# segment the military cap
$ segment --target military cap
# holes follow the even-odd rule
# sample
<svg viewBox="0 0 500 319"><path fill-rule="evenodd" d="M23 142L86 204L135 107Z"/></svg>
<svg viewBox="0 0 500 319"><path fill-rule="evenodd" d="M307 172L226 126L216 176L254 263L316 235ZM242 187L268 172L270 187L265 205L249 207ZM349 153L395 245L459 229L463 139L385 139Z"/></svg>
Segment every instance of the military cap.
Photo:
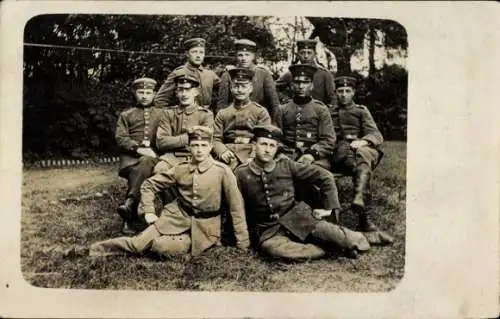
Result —
<svg viewBox="0 0 500 319"><path fill-rule="evenodd" d="M263 137L276 140L280 142L283 136L281 129L276 126L269 124L267 125L257 125L253 127L252 133L254 134L253 139L256 140L260 137Z"/></svg>
<svg viewBox="0 0 500 319"><path fill-rule="evenodd" d="M299 50L304 49L311 49L315 50L316 48L317 42L314 40L310 39L306 39L304 40L299 40L296 42L298 51Z"/></svg>
<svg viewBox="0 0 500 319"><path fill-rule="evenodd" d="M239 39L234 42L236 51L244 51L255 52L257 48L257 47L256 43L250 40L246 39Z"/></svg>
<svg viewBox="0 0 500 319"><path fill-rule="evenodd" d="M290 66L289 69L293 77L308 77L312 79L314 73L319 69L315 66L310 64L296 64Z"/></svg>
<svg viewBox="0 0 500 319"><path fill-rule="evenodd" d="M206 41L202 38L192 38L185 41L184 44L185 49L188 50L194 47L205 47Z"/></svg>
<svg viewBox="0 0 500 319"><path fill-rule="evenodd" d="M139 78L133 81L132 85L132 89L134 90L143 89L155 89L157 82L153 79L145 77L141 78Z"/></svg>
<svg viewBox="0 0 500 319"><path fill-rule="evenodd" d="M194 87L198 87L200 84L199 80L192 74L184 70L180 72L179 72L174 79L174 83L179 87L189 88Z"/></svg>
<svg viewBox="0 0 500 319"><path fill-rule="evenodd" d="M188 139L189 141L196 140L202 140L211 141L213 136L213 129L209 127L205 126L197 126L199 125L192 127L188 134Z"/></svg>
<svg viewBox="0 0 500 319"><path fill-rule="evenodd" d="M334 81L337 88L340 87L350 87L354 88L356 85L356 78L349 76L341 76L335 78Z"/></svg>
<svg viewBox="0 0 500 319"><path fill-rule="evenodd" d="M251 81L254 75L254 71L250 69L246 68L234 68L228 71L232 81L236 83L239 82L244 82Z"/></svg>

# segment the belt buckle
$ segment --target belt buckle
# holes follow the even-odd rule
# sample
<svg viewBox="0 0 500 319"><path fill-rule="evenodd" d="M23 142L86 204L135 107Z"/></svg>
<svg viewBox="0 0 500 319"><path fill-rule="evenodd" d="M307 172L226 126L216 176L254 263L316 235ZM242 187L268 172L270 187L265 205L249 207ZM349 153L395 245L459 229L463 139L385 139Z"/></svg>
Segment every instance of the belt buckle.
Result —
<svg viewBox="0 0 500 319"><path fill-rule="evenodd" d="M295 143L297 149L298 148L302 148L304 146L304 142L300 141L298 141Z"/></svg>
<svg viewBox="0 0 500 319"><path fill-rule="evenodd" d="M357 139L357 135L349 134L348 133L345 137L345 139L349 140L353 140Z"/></svg>
<svg viewBox="0 0 500 319"><path fill-rule="evenodd" d="M274 221L279 219L279 214L275 213L270 215L270 219Z"/></svg>
<svg viewBox="0 0 500 319"><path fill-rule="evenodd" d="M150 147L150 143L151 144L149 140L145 140L141 143L145 146L143 147Z"/></svg>

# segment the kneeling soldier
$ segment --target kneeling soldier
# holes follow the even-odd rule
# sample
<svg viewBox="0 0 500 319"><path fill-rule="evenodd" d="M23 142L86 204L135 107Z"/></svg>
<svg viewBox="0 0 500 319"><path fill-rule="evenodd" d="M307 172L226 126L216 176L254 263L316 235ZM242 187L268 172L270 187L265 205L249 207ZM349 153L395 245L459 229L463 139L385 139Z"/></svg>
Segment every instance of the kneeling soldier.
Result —
<svg viewBox="0 0 500 319"><path fill-rule="evenodd" d="M118 211L119 215L127 222L124 224L130 228L139 228L144 227L138 218L136 210L139 201L140 187L144 180L152 175L157 159L155 137L162 110L153 106L154 90L156 85L156 81L149 78L141 78L134 81L132 87L137 102L136 106L122 112L119 116L116 127L115 138L120 149L120 157L119 176L128 180L128 186L125 204L119 206Z"/></svg>
<svg viewBox="0 0 500 319"><path fill-rule="evenodd" d="M231 78L231 92L234 98L234 102L230 106L219 111L215 117L214 130L214 151L218 159L227 164L234 170L239 165L246 162L251 156L253 148L250 142L253 135L252 130L254 126L258 125L271 124L271 119L269 113L264 107L250 100L250 95L253 89L252 82L253 70L244 68L236 68L228 71Z"/></svg>
<svg viewBox="0 0 500 319"><path fill-rule="evenodd" d="M278 127L270 126L258 126L254 129L255 149L255 158L237 168L235 172L244 200L248 224L254 239L263 251L275 257L291 259L309 259L323 257L327 251L338 249L345 249L350 253L369 250L370 245L364 235L320 219L330 214L332 210L340 208L336 186L331 173L315 165L308 165L296 162L283 155L275 156L282 138L282 134ZM296 189L294 185L295 180L316 186L321 190L323 209L313 209L303 202L296 202Z"/></svg>
<svg viewBox="0 0 500 319"><path fill-rule="evenodd" d="M238 248L245 250L249 247L249 241L242 197L237 185L235 176L228 166L216 161L209 155L212 148L212 132L210 128L204 127L195 127L189 135L189 147L192 157L191 162L184 162L165 172L157 174L146 180L141 188L141 203L138 210L151 225L138 235L134 237L121 237L107 240L93 244L90 248L90 256L100 256L120 254L125 251L140 254L148 250L161 255L167 255L191 252L192 255L198 255L213 246L220 245L221 233L221 200L223 196L227 202L232 219ZM154 201L155 193L163 191L170 186L177 186L179 196L174 202L167 204L159 218L155 214Z"/></svg>

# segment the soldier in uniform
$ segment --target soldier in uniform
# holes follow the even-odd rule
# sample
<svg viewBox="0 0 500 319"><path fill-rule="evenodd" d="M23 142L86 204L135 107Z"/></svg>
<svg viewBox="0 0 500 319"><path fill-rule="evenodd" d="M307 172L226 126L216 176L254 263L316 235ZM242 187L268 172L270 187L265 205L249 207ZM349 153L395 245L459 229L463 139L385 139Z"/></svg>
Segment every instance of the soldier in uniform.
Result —
<svg viewBox="0 0 500 319"><path fill-rule="evenodd" d="M214 71L204 68L202 65L205 55L205 47L206 41L201 38L193 38L185 41L184 46L186 51L187 59L186 64L179 66L171 72L157 93L155 100L155 104L159 107L170 107L178 104L175 94L175 85L174 80L178 74L189 72L193 74L198 80L200 84L199 89L200 93L197 97L197 101L198 105L210 108L212 108L212 100L214 89L220 84L220 78L216 75Z"/></svg>
<svg viewBox="0 0 500 319"><path fill-rule="evenodd" d="M128 186L125 203L118 207L118 213L125 221L125 229L129 228L133 229L141 226L141 222L138 218L136 211L140 196L140 187L144 180L152 175L155 166L157 162L157 152L155 140L156 136L156 132L161 115L161 109L153 107L154 91L156 84L155 80L148 78L141 78L134 81L132 85L135 96L137 102L135 106L122 112L119 116L116 127L115 137L121 153L120 158L119 175L127 180Z"/></svg>
<svg viewBox="0 0 500 319"><path fill-rule="evenodd" d="M214 124L214 152L219 160L227 164L233 169L250 158L253 148L251 143L251 139L253 135L252 130L255 125L271 124L271 120L270 115L264 107L255 102L250 100L250 96L253 89L252 79L254 75L253 71L248 68L235 68L227 72L231 79L231 90L234 100L229 107L222 109L216 114Z"/></svg>
<svg viewBox="0 0 500 319"><path fill-rule="evenodd" d="M262 105L267 109L269 114L272 115L274 111L279 105L279 99L276 90L276 85L270 72L264 68L254 64L256 47L256 43L246 39L240 39L235 42L237 65L238 68L246 68L251 70L254 74L252 81L253 91L250 97L251 100ZM217 106L217 111L227 107L231 104L232 100L231 87L231 78L229 73L225 72L221 77L221 83L219 88Z"/></svg>
<svg viewBox="0 0 500 319"><path fill-rule="evenodd" d="M359 229L364 232L375 232L379 233L378 237L384 242L390 243L392 240L391 236L379 230L372 222L367 214L365 201L369 194L369 188L370 178L373 170L378 164L383 154L379 148L383 141L383 137L373 119L370 112L366 106L355 104L353 100L355 93L355 87L356 79L352 77L338 77L336 80L337 87L336 91L338 98L339 106L332 109L332 118L338 134L338 143L332 158L332 163L333 171L342 167L353 173L355 194L352 203L353 211L357 213L359 217Z"/></svg>
<svg viewBox="0 0 500 319"><path fill-rule="evenodd" d="M289 69L293 79L292 85L294 92L293 100L279 107L273 119L274 123L283 131L283 152L294 160L306 164L314 163L328 170L330 169L330 157L333 151L335 144L335 135L334 128L328 107L323 102L316 100L311 97L311 92L313 85L312 80L317 70L316 66L304 64L291 65Z"/></svg>
<svg viewBox="0 0 500 319"><path fill-rule="evenodd" d="M322 218L331 214L331 211L340 208L335 182L331 173L315 165L309 165L296 162L281 154L276 156L282 135L281 130L272 125L254 127L255 151L255 157L235 170L239 186L244 199L247 219L253 243L264 252L272 256L289 259L310 259L322 257L328 251L343 249L350 257L360 252L369 250L370 244L363 234L328 222ZM320 189L322 208L313 210L308 204L296 200L296 189L294 185L296 181L309 185L315 185Z"/></svg>
<svg viewBox="0 0 500 319"><path fill-rule="evenodd" d="M328 105L336 105L337 103L335 92L335 86L333 74L331 72L315 62L316 50L316 40L306 39L308 40L301 40L297 41L298 56L300 64L314 64L319 70L314 74L313 81L312 97ZM287 72L278 79L277 85L280 90L290 91L293 79L293 76L291 72Z"/></svg>
<svg viewBox="0 0 500 319"><path fill-rule="evenodd" d="M193 128L189 134L189 148L192 156L190 161L183 162L169 170L153 176L144 182L141 188L141 203L139 207L139 212L150 225L138 235L133 237L121 237L107 240L92 244L89 252L91 256L101 256L121 254L127 252L141 254L148 250L161 255L169 255L189 252L195 256L214 246L220 245L221 233L221 199L224 195L232 218L237 247L243 250L247 250L249 246L249 240L242 196L238 188L235 176L229 167L224 164L214 160L210 155L212 144L212 129L200 126ZM178 190L179 196L175 201L165 206L160 217L155 214L154 202L155 194L162 191L174 185Z"/></svg>

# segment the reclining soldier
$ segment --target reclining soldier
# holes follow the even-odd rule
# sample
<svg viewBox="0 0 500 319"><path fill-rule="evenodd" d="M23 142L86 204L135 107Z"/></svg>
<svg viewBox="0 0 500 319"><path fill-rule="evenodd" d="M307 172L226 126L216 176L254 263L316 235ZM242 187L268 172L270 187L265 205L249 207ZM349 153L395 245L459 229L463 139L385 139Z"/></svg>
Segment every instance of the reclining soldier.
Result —
<svg viewBox="0 0 500 319"><path fill-rule="evenodd" d="M296 260L319 258L332 251L344 250L349 256L356 256L357 252L363 252L369 250L370 244L363 234L321 219L331 214L332 210L340 208L336 187L332 174L319 166L300 163L296 162L281 154L277 155L279 144L282 139L282 133L280 129L272 125L255 127L253 131L255 143L255 158L237 168L235 172L242 195L244 199L247 219L253 243L264 252L274 257ZM320 191L322 199L322 209L313 209L304 202L296 202L296 195L295 181L317 186Z"/></svg>
<svg viewBox="0 0 500 319"><path fill-rule="evenodd" d="M244 251L250 246L242 196L238 188L235 176L228 166L213 159L210 155L212 147L212 128L200 127L193 128L189 134L189 148L192 156L190 161L183 162L167 171L153 176L146 180L141 187L141 202L139 206L139 212L150 225L139 235L132 237L122 237L110 239L92 244L89 252L91 256L101 256L121 254L128 252L141 254L148 250L160 255L166 256L191 252L192 255L198 255L214 246L220 245L221 235L221 201L224 196L231 216L236 239L236 246ZM165 206L160 217L155 214L154 200L155 194L164 190L175 185L179 194L178 198Z"/></svg>

